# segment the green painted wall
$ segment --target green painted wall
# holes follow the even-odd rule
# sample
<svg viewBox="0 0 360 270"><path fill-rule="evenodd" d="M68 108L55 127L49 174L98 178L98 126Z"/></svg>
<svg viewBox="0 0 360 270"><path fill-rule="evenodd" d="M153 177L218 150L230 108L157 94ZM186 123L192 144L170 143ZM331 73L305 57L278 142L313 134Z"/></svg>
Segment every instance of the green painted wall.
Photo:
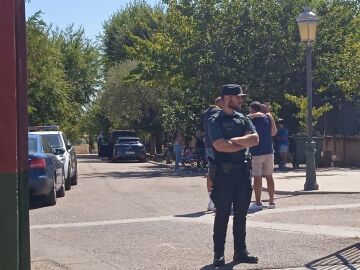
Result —
<svg viewBox="0 0 360 270"><path fill-rule="evenodd" d="M8 173L4 174L0 174L0 270L25 270L30 269L29 227L29 213L28 215L29 202L27 178L27 174L25 173L20 174L16 173Z"/></svg>

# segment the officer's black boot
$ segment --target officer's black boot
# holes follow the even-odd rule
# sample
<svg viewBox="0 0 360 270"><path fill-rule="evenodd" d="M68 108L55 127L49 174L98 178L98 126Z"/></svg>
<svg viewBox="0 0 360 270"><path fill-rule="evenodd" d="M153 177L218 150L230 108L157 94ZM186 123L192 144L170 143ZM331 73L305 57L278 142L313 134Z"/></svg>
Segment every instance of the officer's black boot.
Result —
<svg viewBox="0 0 360 270"><path fill-rule="evenodd" d="M225 265L225 262L224 255L219 255L215 254L214 257L213 263L214 267L221 267Z"/></svg>
<svg viewBox="0 0 360 270"><path fill-rule="evenodd" d="M258 263L258 257L252 256L245 248L245 250L238 252L240 251L236 251L234 252L233 261L237 263L247 263L254 264Z"/></svg>

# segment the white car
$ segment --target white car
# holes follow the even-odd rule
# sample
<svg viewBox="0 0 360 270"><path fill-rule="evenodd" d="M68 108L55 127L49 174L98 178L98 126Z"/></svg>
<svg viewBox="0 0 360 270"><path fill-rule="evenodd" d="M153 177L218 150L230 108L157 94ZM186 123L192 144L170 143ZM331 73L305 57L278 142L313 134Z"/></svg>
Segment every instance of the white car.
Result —
<svg viewBox="0 0 360 270"><path fill-rule="evenodd" d="M50 131L46 130L40 131L31 131L35 129L30 128L31 132L28 134L39 134L46 138L46 139L54 151L54 152L60 159L64 163L65 185L65 189L70 190L72 185L77 185L77 161L76 154L74 148L68 140L66 136L63 132L59 131ZM35 130L40 130L37 126Z"/></svg>

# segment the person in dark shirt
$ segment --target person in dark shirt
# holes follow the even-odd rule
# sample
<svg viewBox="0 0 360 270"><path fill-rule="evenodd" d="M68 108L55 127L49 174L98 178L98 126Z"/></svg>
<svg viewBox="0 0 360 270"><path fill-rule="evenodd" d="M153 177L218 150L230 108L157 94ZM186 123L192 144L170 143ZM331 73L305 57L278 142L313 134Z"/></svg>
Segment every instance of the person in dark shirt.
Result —
<svg viewBox="0 0 360 270"><path fill-rule="evenodd" d="M217 97L215 100L215 105L210 105L208 109L203 112L203 125L205 133L205 144L207 156L213 157L211 142L210 141L208 131L208 121L212 115L221 110L222 103L221 98L222 97Z"/></svg>
<svg viewBox="0 0 360 270"><path fill-rule="evenodd" d="M202 137L202 133L200 130L196 131L195 138L196 139L195 148L199 158L199 161L201 161L203 165L204 164L205 156L205 144ZM200 165L199 163L198 165Z"/></svg>
<svg viewBox="0 0 360 270"><path fill-rule="evenodd" d="M211 145L208 132L208 122L211 116L221 110L222 103L221 101L221 97L217 97L215 100L215 105L210 105L208 109L203 112L203 124L205 135L205 148L206 156L208 163L207 185L207 189L209 197L209 200L207 208L208 211L215 211L216 209L214 204L210 197L213 186L214 166L214 156Z"/></svg>
<svg viewBox="0 0 360 270"><path fill-rule="evenodd" d="M215 159L215 168L216 172L214 177L213 188L211 195L216 207L213 232L214 250L214 257L213 266L220 267L225 265L224 253L227 228L232 205L233 207L233 224L234 252L233 261L236 263L258 263L258 258L249 254L246 244L246 218L252 194L250 161L246 154L246 149L259 144L259 139L255 129L249 118L235 111L243 105L244 94L240 85L233 84L223 85L221 91L222 105L222 109L210 117L208 124L208 133L213 150Z"/></svg>
<svg viewBox="0 0 360 270"><path fill-rule="evenodd" d="M250 148L250 152L252 156L252 174L254 178L254 184L255 202L251 205L249 209L255 211L262 210L263 206L261 201L262 185L262 178L266 177L269 196L269 209L275 208L274 197L274 191L275 193L273 176L274 166L274 153L272 140L272 136L275 136L277 131L274 119L270 113L264 113L261 111L266 111L260 102L254 100L250 105L250 114L248 115L252 122L259 136L259 144Z"/></svg>

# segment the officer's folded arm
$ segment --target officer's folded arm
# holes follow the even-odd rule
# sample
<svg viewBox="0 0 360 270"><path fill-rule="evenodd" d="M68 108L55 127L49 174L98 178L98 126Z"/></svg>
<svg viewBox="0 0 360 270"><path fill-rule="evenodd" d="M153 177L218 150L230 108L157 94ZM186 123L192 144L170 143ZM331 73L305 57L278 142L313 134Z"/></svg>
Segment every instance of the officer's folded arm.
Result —
<svg viewBox="0 0 360 270"><path fill-rule="evenodd" d="M259 138L257 133L251 133L244 135L245 136L231 138L231 142L237 145L243 146L245 148L251 147L259 144Z"/></svg>
<svg viewBox="0 0 360 270"><path fill-rule="evenodd" d="M213 144L214 148L219 152L223 152L230 153L237 152L246 148L240 145L234 143L230 140L220 139L218 139L213 142Z"/></svg>

